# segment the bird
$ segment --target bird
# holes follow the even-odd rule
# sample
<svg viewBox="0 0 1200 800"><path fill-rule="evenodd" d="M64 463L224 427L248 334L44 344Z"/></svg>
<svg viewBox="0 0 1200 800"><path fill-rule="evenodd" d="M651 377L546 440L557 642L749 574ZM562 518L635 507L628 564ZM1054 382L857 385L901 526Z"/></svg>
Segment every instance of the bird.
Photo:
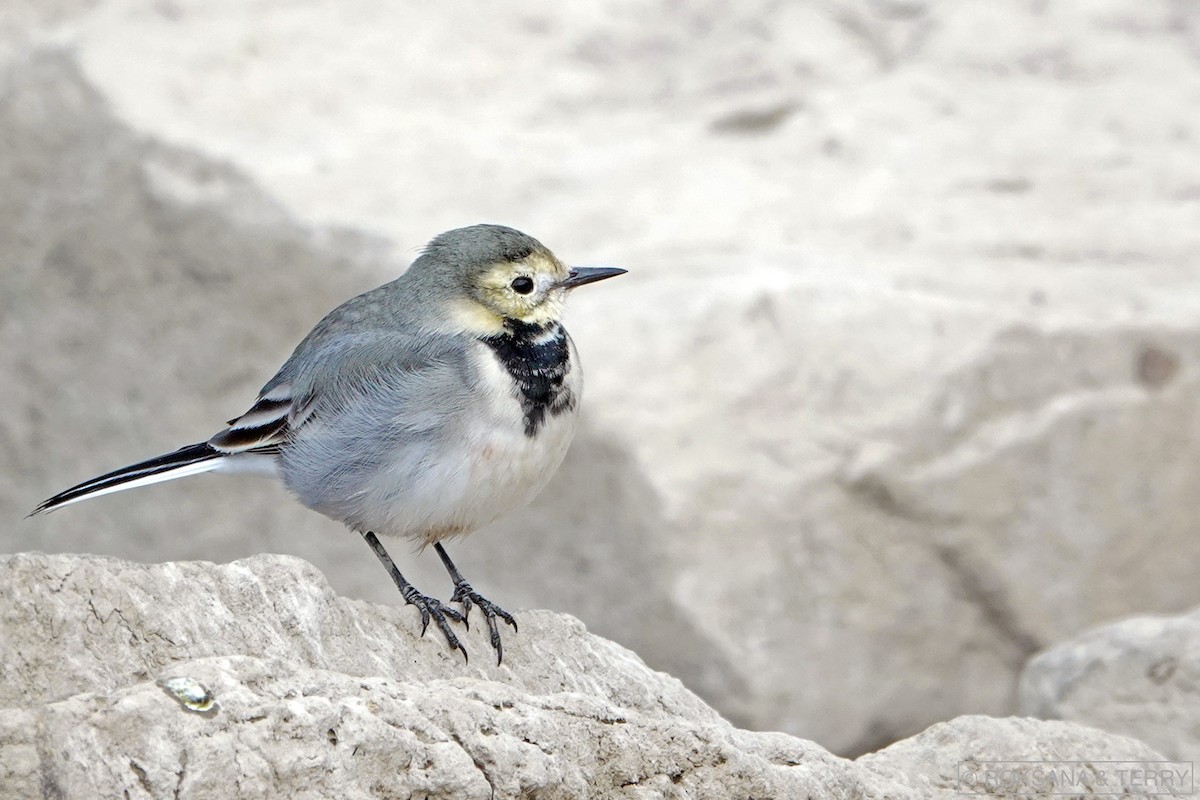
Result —
<svg viewBox="0 0 1200 800"><path fill-rule="evenodd" d="M391 576L405 601L420 610L422 637L433 620L451 649L470 659L449 621L467 625L473 606L483 614L498 664L504 659L498 619L518 630L514 616L478 593L451 561L443 542L465 536L532 501L557 471L575 434L583 385L578 353L562 322L566 295L578 287L627 273L619 267L569 267L536 239L510 227L483 223L436 235L399 278L343 302L316 325L262 389L249 409L207 439L82 482L41 502L31 514L54 511L83 500L207 472L265 475L277 479L305 506L342 523L364 539ZM432 545L455 586L448 604L421 592L401 574L379 537L408 539L422 550Z"/></svg>

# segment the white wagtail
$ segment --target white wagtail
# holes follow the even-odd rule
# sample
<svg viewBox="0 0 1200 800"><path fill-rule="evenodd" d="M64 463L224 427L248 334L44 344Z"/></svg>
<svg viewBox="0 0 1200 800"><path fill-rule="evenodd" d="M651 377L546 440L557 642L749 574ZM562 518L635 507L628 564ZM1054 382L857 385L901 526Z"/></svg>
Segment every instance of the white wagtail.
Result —
<svg viewBox="0 0 1200 800"><path fill-rule="evenodd" d="M513 616L478 594L460 574L443 547L442 540L467 534L534 499L559 466L574 435L582 383L578 355L561 322L566 294L575 287L625 273L623 269L568 267L536 240L512 228L478 224L438 235L400 278L345 302L319 322L262 390L249 410L209 439L86 481L42 502L33 513L50 511L89 498L209 471L264 474L278 478L305 505L361 533L390 574L406 601L420 609L424 633L432 616L450 646L467 655L446 618L466 623L473 604L485 615L499 664L503 654L496 617L516 627ZM420 592L402 576L376 535L401 536L435 548L454 584L451 602L461 603L462 612Z"/></svg>

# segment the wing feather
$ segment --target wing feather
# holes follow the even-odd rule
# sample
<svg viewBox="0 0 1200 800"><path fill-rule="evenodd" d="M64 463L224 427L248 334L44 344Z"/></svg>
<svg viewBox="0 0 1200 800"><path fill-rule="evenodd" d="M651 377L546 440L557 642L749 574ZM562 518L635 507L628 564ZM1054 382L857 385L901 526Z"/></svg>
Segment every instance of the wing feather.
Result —
<svg viewBox="0 0 1200 800"><path fill-rule="evenodd" d="M304 358L293 357L260 393L254 405L208 441L210 446L223 453L277 453L304 425L331 408L338 414L343 404L368 398L373 402L380 393L394 398L423 388L453 364L452 373L466 368L460 343L453 340L421 337L394 331L369 331L329 338L303 354ZM395 391L396 382L411 384L407 392ZM417 409L406 409L409 415L422 416Z"/></svg>
<svg viewBox="0 0 1200 800"><path fill-rule="evenodd" d="M252 407L241 416L229 421L227 428L214 435L208 442L210 446L224 453L257 452L277 449L288 438L289 418L294 404L287 384L281 384L263 392Z"/></svg>

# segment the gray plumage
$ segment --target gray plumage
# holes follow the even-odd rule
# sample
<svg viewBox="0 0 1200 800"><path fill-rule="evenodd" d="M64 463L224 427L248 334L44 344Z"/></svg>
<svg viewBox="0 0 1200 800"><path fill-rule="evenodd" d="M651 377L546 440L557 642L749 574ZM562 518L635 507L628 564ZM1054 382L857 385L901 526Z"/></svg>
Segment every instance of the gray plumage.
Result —
<svg viewBox="0 0 1200 800"><path fill-rule="evenodd" d="M303 504L349 526L367 539L410 602L419 606L427 622L431 612L452 645L461 648L444 621L459 618L451 609L413 590L396 569L374 534L407 537L423 545L434 544L456 583L455 600L484 608L498 655L501 650L494 617L513 618L476 594L457 573L439 541L473 531L534 498L557 469L574 434L581 379L577 354L559 320L566 293L576 286L618 274L624 270L568 268L537 240L511 228L480 224L438 235L400 278L339 305L315 326L263 389L249 410L207 441L92 479L43 502L35 512L47 511L91 497L205 471L254 472L277 476Z"/></svg>

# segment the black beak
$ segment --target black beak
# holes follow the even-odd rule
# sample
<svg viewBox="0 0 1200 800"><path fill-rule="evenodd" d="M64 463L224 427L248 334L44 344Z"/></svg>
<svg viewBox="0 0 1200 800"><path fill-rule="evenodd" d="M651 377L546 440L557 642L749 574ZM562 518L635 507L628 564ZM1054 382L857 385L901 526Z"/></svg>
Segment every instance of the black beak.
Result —
<svg viewBox="0 0 1200 800"><path fill-rule="evenodd" d="M571 267L568 278L558 283L558 287L569 289L624 274L628 271L620 268L604 267L591 268L581 267Z"/></svg>

